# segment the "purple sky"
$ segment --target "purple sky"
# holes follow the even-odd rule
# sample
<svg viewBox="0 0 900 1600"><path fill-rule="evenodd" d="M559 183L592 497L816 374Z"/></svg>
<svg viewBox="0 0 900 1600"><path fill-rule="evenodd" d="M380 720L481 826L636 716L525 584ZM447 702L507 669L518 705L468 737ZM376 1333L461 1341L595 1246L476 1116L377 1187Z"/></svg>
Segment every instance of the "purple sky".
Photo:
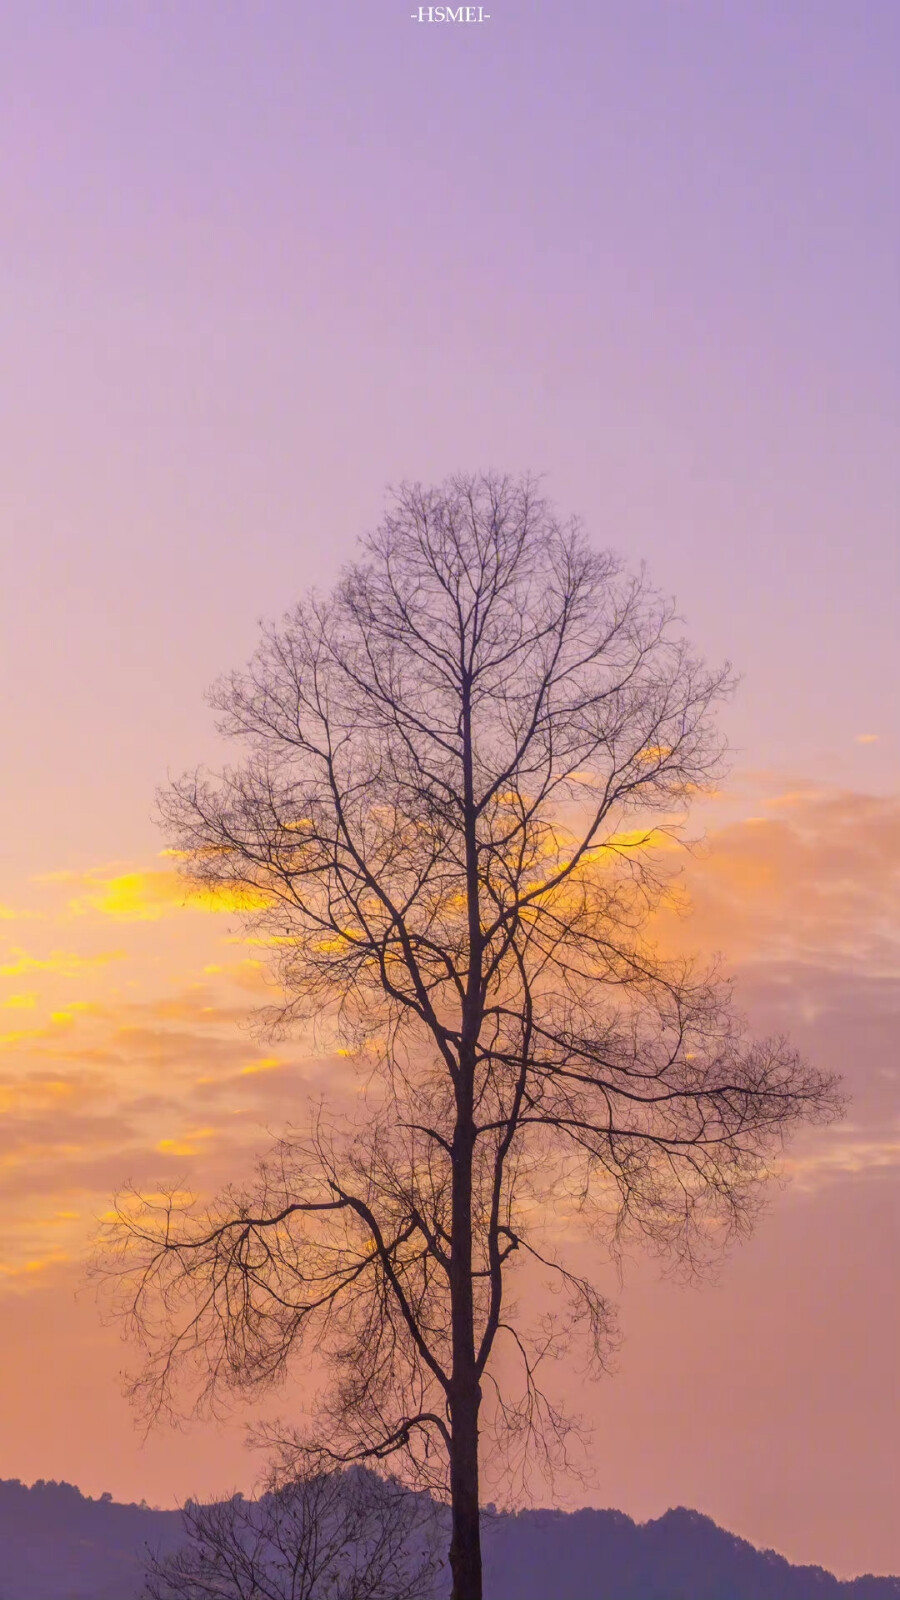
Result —
<svg viewBox="0 0 900 1600"><path fill-rule="evenodd" d="M720 877L700 889L698 932L735 951L754 1018L776 1020L849 1072L858 1099L850 1132L815 1169L840 1174L785 1201L710 1302L643 1283L626 1302L626 1366L593 1402L601 1454L605 1428L625 1446L591 1498L649 1515L686 1500L760 1540L843 1570L900 1568L900 1541L886 1531L897 1436L897 1365L881 1305L895 1291L900 1131L893 1024L900 1009L896 869L900 856L897 610L900 576L898 93L900 10L893 0L497 0L484 26L418 26L407 0L127 0L9 0L0 21L0 468L3 760L0 811L0 973L15 1012L95 1017L110 1030L219 967L219 934L175 936L161 878L109 891L108 881L158 869L151 794L164 774L215 750L202 689L251 650L257 617L279 613L309 584L328 584L359 531L377 520L386 482L485 466L546 471L548 493L677 597L699 647L744 675L725 725L738 753L734 808L718 817ZM188 1492L226 1456L213 1433L138 1450L109 1372L109 1344L84 1301L68 1358L44 1310L69 1305L75 1245L11 1284L10 1350L29 1374L11 1425L0 1428L0 1475L55 1476L160 1500ZM109 1128L134 1132L132 1102L91 1102L86 1053L54 1044L49 1022L0 1046L0 1094L75 1097L91 1180L30 1116L8 1180L30 1194L33 1165L60 1162L54 1216L82 1217L116 1179ZM42 1367L27 1365L39 1308L50 1365L110 1416L106 1438L86 1443L79 1403L59 1399L40 1427ZM120 1038L124 1074L133 1066L144 1096L162 1092L163 1055L132 1057ZM751 849L739 826L760 811L767 819ZM126 972L103 990L76 975ZM159 1152L161 1128L140 1133Z"/></svg>

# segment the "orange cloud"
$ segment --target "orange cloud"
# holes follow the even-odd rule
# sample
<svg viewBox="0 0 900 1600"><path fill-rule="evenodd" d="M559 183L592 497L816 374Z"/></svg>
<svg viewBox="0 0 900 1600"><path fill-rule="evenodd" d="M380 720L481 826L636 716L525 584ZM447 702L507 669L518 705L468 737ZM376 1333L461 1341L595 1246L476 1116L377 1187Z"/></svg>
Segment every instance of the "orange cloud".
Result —
<svg viewBox="0 0 900 1600"><path fill-rule="evenodd" d="M140 919L140 964L124 992L102 982L100 1000L87 993L74 999L63 992L51 1001L35 991L14 990L0 1016L15 1024L0 1035L0 1184L4 1222L0 1255L8 1266L0 1290L26 1292L40 1276L26 1264L39 1259L50 1267L63 1256L45 1251L48 1228L64 1238L66 1256L76 1261L111 1194L129 1177L151 1186L177 1162L203 1193L215 1190L250 1165L277 1103L281 1107L296 1067L287 1053L273 1072L274 1059L249 1047L244 1027L254 996L267 984L260 962L250 959L209 960L220 941L208 919L185 919L190 938L173 943L171 924L157 930L152 920ZM41 970L58 989L74 975L102 980L107 962L126 951L91 956L58 949L46 955L17 950L5 961L5 976ZM165 970L188 963L203 979L171 987ZM308 1092L302 1080L295 1079L300 1095Z"/></svg>
<svg viewBox="0 0 900 1600"><path fill-rule="evenodd" d="M680 949L719 949L737 966L750 961L801 959L829 967L851 963L868 972L885 971L900 974L900 797L883 797L795 788L765 801L772 815L750 816L712 831L701 854L688 859L681 878L691 911L681 919L661 913L655 923L663 942Z"/></svg>
<svg viewBox="0 0 900 1600"><path fill-rule="evenodd" d="M8 950L0 976L46 974L48 996L11 981L1 1016L11 1025L0 1065L0 1183L4 1220L3 1256L16 1270L3 1281L22 1290L40 1277L26 1263L57 1260L47 1249L48 1229L73 1260L114 1189L129 1177L150 1188L177 1167L202 1195L241 1175L269 1135L288 1119L301 1120L306 1099L328 1084L352 1092L354 1066L335 1057L311 1060L285 1046L279 1055L249 1046L245 1023L270 986L263 950L251 953L244 940L223 939L213 918L174 916L193 901L175 871L130 871L117 864L53 879L63 888L58 920L70 930L73 897L89 930L88 913L120 923L130 948L83 954L61 946L46 953ZM854 1074L854 1121L792 1148L789 1170L805 1188L900 1172L896 1074L892 1054L900 1018L900 798L827 793L796 783L780 793L747 796L755 816L713 827L703 851L686 855L675 889L651 928L664 950L723 950L738 972L740 1002L749 1004L755 1028L793 1033L811 1056ZM112 987L107 968L131 953L127 986ZM66 991L72 978L95 985L74 999ZM644 835L622 839L626 849Z"/></svg>
<svg viewBox="0 0 900 1600"><path fill-rule="evenodd" d="M61 1080L54 1080L35 1077L16 1082L0 1082L0 1113L16 1108L26 1109L30 1113L50 1105L57 1106L60 1100L70 1099L75 1093L74 1084Z"/></svg>
<svg viewBox="0 0 900 1600"><path fill-rule="evenodd" d="M66 1262L70 1259L66 1253L56 1251L43 1257L29 1260L17 1265L0 1262L0 1278L7 1280L19 1280L23 1278L32 1278L37 1274L44 1272L51 1266Z"/></svg>

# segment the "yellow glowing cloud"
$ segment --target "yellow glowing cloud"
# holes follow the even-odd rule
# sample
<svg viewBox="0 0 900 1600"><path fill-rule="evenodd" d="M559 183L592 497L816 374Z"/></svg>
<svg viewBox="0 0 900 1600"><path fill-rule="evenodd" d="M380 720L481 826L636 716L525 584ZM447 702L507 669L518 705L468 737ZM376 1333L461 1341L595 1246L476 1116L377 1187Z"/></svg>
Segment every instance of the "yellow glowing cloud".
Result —
<svg viewBox="0 0 900 1600"><path fill-rule="evenodd" d="M879 735L872 733L861 733L856 736L856 742L863 744L869 744L878 742L879 738Z"/></svg>
<svg viewBox="0 0 900 1600"><path fill-rule="evenodd" d="M188 1132L180 1138L165 1138L157 1142L156 1149L160 1154L179 1156L195 1156L198 1152L198 1144L215 1137L215 1130L210 1128L201 1128Z"/></svg>
<svg viewBox="0 0 900 1600"><path fill-rule="evenodd" d="M0 966L0 976L14 977L29 972L42 971L68 977L75 976L86 969L107 964L116 960L126 959L128 952L117 950L85 956L71 952L55 951L46 957L38 958L19 950L14 953L13 958Z"/></svg>
<svg viewBox="0 0 900 1600"><path fill-rule="evenodd" d="M75 1019L71 1011L58 1011L51 1014L48 1024L34 1028L13 1030L0 1035L0 1044L13 1045L28 1041L53 1038L72 1029Z"/></svg>
<svg viewBox="0 0 900 1600"><path fill-rule="evenodd" d="M231 985L255 993L264 992L270 988L270 982L265 964L261 960L253 958L245 958L237 961L208 963L203 969L204 975L218 977Z"/></svg>
<svg viewBox="0 0 900 1600"><path fill-rule="evenodd" d="M13 907L5 903L0 903L0 922L14 922L43 920L44 913L33 909L27 909L20 906Z"/></svg>
<svg viewBox="0 0 900 1600"><path fill-rule="evenodd" d="M20 1029L0 1034L0 1043L10 1045L22 1042L53 1038L72 1030L76 1019L76 1013L97 1014L101 1009L89 1002L72 1001L65 1008L52 1011L47 1022L39 1026L25 1029ZM15 996L11 998L14 1010L17 1002L31 1009L28 996Z"/></svg>
<svg viewBox="0 0 900 1600"><path fill-rule="evenodd" d="M24 1277L28 1278L45 1271L48 1267L67 1262L70 1258L63 1252L56 1251L40 1258L32 1259L18 1265L12 1265L0 1262L0 1275L3 1279L12 1280Z"/></svg>
<svg viewBox="0 0 900 1600"><path fill-rule="evenodd" d="M189 882L175 871L164 870L135 870L108 876L98 871L87 873L79 879L84 891L69 902L69 913L80 916L94 912L122 921L151 921L184 908L213 912L232 912L259 909L269 903L263 893L238 885L208 886Z"/></svg>

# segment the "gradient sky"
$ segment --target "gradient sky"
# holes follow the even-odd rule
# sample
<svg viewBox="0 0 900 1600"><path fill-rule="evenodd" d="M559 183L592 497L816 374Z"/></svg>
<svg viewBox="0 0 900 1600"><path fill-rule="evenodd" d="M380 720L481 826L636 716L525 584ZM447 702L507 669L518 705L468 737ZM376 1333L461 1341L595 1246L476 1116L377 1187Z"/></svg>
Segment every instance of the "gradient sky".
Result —
<svg viewBox="0 0 900 1600"><path fill-rule="evenodd" d="M842 1069L855 1098L844 1125L793 1147L793 1182L713 1289L687 1292L636 1262L623 1289L621 1370L583 1402L596 1425L590 1485L560 1485L561 1501L616 1505L640 1517L691 1504L753 1540L840 1571L900 1570L897 1335L900 1226L900 765L896 621L900 576L900 366L898 165L900 8L891 0L499 0L487 25L465 28L413 24L407 0L58 0L9 0L0 21L0 594L3 695L0 795L0 1476L52 1477L159 1503L251 1481L239 1423L138 1440L114 1374L128 1357L79 1284L85 1235L119 1180L186 1175L203 1188L246 1166L254 1149L345 1068L255 1044L242 1023L265 984L258 951L242 945L232 918L183 902L149 815L165 771L217 754L203 688L252 649L258 617L279 614L309 584L327 585L395 480L483 466L546 471L549 494L675 596L709 658L731 657L744 679L723 720L736 752L733 783L709 813L710 851L688 874L694 912L666 937L728 952L754 1026L785 1028L822 1066Z"/></svg>

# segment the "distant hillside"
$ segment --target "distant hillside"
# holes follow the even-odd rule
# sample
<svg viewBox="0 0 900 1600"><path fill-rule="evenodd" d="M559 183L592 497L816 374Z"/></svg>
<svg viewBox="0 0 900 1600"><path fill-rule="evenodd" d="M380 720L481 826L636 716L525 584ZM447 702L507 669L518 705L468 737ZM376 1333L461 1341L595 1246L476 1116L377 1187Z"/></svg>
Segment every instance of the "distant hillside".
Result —
<svg viewBox="0 0 900 1600"><path fill-rule="evenodd" d="M617 1510L584 1510L570 1513L542 1510L499 1517L486 1535L486 1600L900 1600L900 1577L864 1577L843 1583L819 1567L796 1567L772 1551L761 1551L717 1526L710 1518L681 1507L642 1525Z"/></svg>
<svg viewBox="0 0 900 1600"><path fill-rule="evenodd" d="M487 1600L900 1600L900 1577L866 1577L843 1583L818 1567L794 1567L775 1553L759 1551L696 1512L678 1509L643 1525L616 1511L533 1511L487 1519L485 1544ZM86 1498L72 1485L40 1482L29 1488L14 1480L0 1481L0 1600L137 1600L142 1586L142 1556L147 1545L169 1551L183 1538L180 1513Z"/></svg>
<svg viewBox="0 0 900 1600"><path fill-rule="evenodd" d="M155 1511L136 1505L123 1505L106 1498L91 1500L70 1484L40 1481L29 1488L15 1480L0 1480L0 1600L133 1600L142 1587L142 1559L146 1544L168 1549L178 1544L182 1536L181 1513Z"/></svg>

